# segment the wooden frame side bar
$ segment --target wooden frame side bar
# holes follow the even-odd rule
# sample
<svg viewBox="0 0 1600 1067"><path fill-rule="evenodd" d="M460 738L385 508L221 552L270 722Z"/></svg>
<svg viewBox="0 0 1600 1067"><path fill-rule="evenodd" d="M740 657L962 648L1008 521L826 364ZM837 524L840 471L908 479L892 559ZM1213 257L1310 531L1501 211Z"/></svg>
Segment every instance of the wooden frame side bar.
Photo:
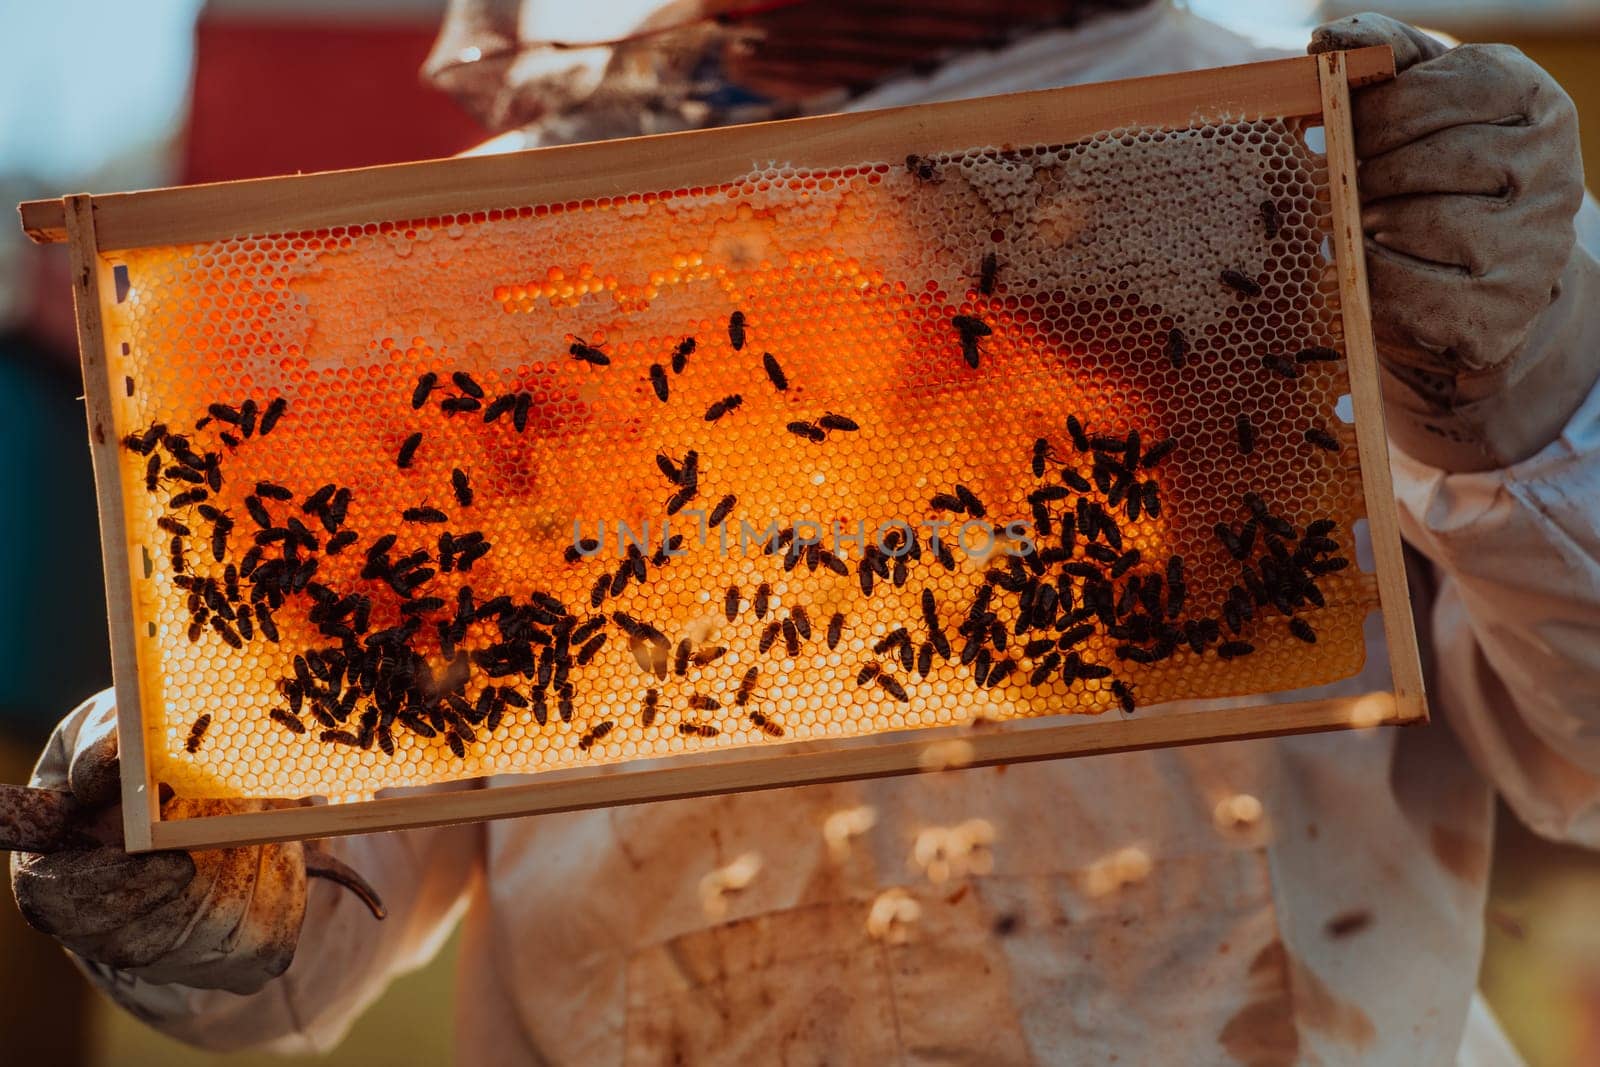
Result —
<svg viewBox="0 0 1600 1067"><path fill-rule="evenodd" d="M1081 721L1039 728L950 731L941 730L926 738L783 754L767 748L741 758L641 768L627 773L602 773L349 804L294 808L159 822L154 827L153 848L211 848L360 833L537 814L926 772L940 745L964 744L960 768L1051 759L1067 754L1111 753L1156 747L1284 735L1342 727L1364 728L1405 723L1391 693L1100 721ZM782 767L782 777L772 775L774 761Z"/></svg>
<svg viewBox="0 0 1600 1067"><path fill-rule="evenodd" d="M125 846L130 853L151 848L155 800L145 750L130 567L133 558L128 541L119 471L119 442L112 413L110 372L103 326L104 293L111 290L107 269L99 256L91 197L77 194L63 199L91 451L95 476L117 709Z"/></svg>
<svg viewBox="0 0 1600 1067"><path fill-rule="evenodd" d="M1335 261L1340 286L1345 346L1370 537L1376 562L1379 596L1399 718L1403 721L1426 721L1428 713L1396 511L1397 506L1388 459L1388 442L1371 317L1351 120L1349 86L1344 65L1345 54L1336 52L1318 56L1327 165L1329 178Z"/></svg>
<svg viewBox="0 0 1600 1067"><path fill-rule="evenodd" d="M809 167L853 165L899 151L936 152L991 145L1074 141L1106 130L1131 125L1185 126L1198 122L1316 114L1323 105L1316 59L1306 57L1068 88L520 152L94 197L100 251L191 243L231 237L414 218L707 184L778 161ZM23 227L36 242L66 239L60 201L35 201L20 206ZM1347 52L1349 76L1358 84L1393 77L1392 55L1385 46Z"/></svg>

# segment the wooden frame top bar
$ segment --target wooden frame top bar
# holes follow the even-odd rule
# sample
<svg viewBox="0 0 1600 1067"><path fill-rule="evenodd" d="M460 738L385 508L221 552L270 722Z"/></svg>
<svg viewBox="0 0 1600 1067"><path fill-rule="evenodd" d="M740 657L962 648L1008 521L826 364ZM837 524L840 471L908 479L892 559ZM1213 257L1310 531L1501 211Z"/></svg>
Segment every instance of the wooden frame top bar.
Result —
<svg viewBox="0 0 1600 1067"><path fill-rule="evenodd" d="M1203 80L1190 73L950 102L509 153L94 196L91 201L100 252L221 240L229 237L421 217L674 187L684 175L720 166L734 174L780 160L810 167L857 164L880 155L885 144L904 144L929 153L989 144L1068 142L1122 126L1169 125L1320 113L1323 103L1315 56L1207 70ZM65 206L60 199L24 202L19 208L23 228L36 243L66 241ZM1380 45L1345 53L1348 84L1353 88L1394 77L1392 52Z"/></svg>

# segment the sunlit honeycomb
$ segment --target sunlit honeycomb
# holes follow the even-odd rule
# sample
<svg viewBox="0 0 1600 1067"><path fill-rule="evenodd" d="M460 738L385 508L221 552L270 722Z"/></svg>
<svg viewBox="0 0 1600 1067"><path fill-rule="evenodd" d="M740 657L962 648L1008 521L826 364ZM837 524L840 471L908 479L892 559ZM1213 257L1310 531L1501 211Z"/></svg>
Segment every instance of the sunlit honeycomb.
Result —
<svg viewBox="0 0 1600 1067"><path fill-rule="evenodd" d="M1363 503L1353 436L1335 409L1346 389L1335 278L1328 259L1325 165L1294 122L1266 120L1181 130L1117 130L1077 143L878 161L823 171L773 165L723 184L118 253L128 277L109 324L130 543L148 749L155 776L185 796L369 796L380 788L690 752L1051 714L1135 714L1154 703L1295 689L1354 675L1363 663L1362 621L1377 602L1372 578L1349 564ZM619 549L619 523L645 543L634 557ZM576 551L604 526L600 552Z"/></svg>

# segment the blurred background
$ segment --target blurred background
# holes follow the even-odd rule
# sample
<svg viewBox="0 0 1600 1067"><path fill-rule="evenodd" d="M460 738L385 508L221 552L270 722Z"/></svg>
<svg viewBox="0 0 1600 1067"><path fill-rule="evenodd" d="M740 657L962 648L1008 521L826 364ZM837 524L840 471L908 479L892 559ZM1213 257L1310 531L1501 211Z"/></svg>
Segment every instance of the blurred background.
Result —
<svg viewBox="0 0 1600 1067"><path fill-rule="evenodd" d="M64 248L30 246L12 221L11 206L23 199L359 166L455 154L485 139L485 130L444 94L423 84L418 72L438 33L445 0L57 0L0 0L0 517L0 657L0 781L21 782L56 718L110 681L99 550ZM1511 1036L1532 1067L1600 1064L1600 856L1543 844L1502 813L1481 984ZM1303 48L1309 28L1326 18L1371 8L1472 41L1506 41L1523 49L1562 82L1593 129L1600 129L1600 0L1331 0L1178 0L1192 10L1250 36L1291 49ZM161 1038L92 995L53 943L25 928L6 892L0 906L0 1059L66 1065L161 1064L177 1067L223 1062ZM431 966L402 980L364 1017L336 1056L340 1064L449 1061L453 1045L451 1000L455 955L453 943ZM1589 136L1585 155L1589 174L1600 174L1600 136ZM585 5L565 13L583 38ZM228 1064L282 1062L271 1057L239 1056Z"/></svg>

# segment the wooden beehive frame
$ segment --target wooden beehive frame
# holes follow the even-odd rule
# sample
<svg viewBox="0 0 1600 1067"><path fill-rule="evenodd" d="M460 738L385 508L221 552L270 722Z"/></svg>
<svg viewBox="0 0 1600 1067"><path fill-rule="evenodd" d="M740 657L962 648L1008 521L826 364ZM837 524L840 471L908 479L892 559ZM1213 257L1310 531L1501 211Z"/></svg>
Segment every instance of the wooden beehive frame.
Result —
<svg viewBox="0 0 1600 1067"><path fill-rule="evenodd" d="M117 251L215 240L239 234L289 231L495 208L535 200L547 202L715 182L769 158L820 168L917 152L961 151L975 144L1072 141L1121 126L1176 126L1273 116L1318 119L1324 128L1334 249L1366 512L1393 683L1392 692L1101 721L1033 722L962 732L962 765L980 765L1337 728L1426 721L1427 711L1397 527L1368 301L1349 108L1349 89L1393 77L1393 58L1386 47L981 100L756 125L631 141L103 196L81 195L20 205L24 229L37 241L68 243L97 485L122 749L125 840L130 851L304 838L914 772L927 766L930 746L949 741L953 728L918 731L916 736L723 751L622 768L547 772L528 784L366 802L162 821L144 748L127 528L124 519L102 316L115 291L113 265Z"/></svg>

